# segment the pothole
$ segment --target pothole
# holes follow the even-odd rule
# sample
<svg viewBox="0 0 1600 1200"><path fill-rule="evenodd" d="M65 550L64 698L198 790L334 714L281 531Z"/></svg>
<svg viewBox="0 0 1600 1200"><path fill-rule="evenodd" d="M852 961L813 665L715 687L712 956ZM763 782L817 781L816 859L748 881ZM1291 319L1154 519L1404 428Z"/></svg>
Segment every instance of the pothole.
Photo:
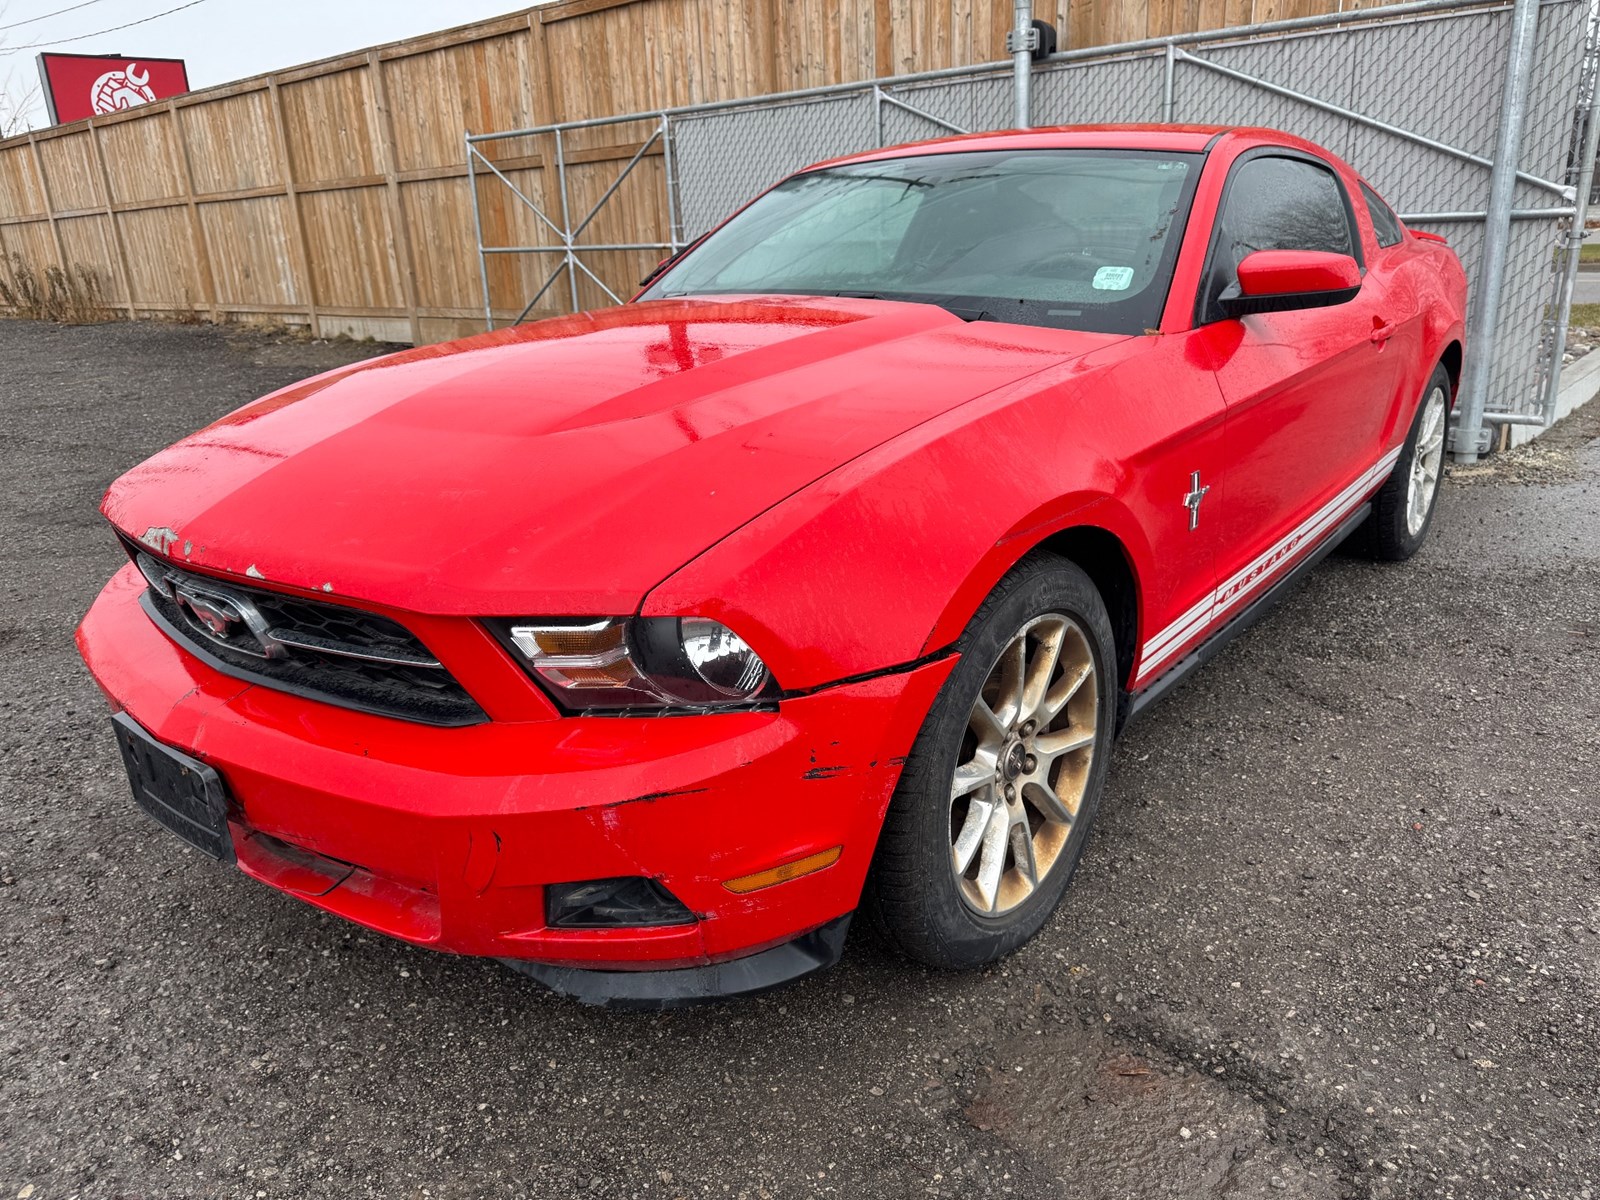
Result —
<svg viewBox="0 0 1600 1200"><path fill-rule="evenodd" d="M1058 1177L1075 1200L1123 1200L1127 1197L1294 1197L1334 1200L1346 1191L1334 1159L1300 1155L1279 1140L1261 1103L1196 1070L1132 1053L1098 1032L1085 1039L1075 1029L1068 1040L1058 1041L1050 1034L1018 1035L996 1047L973 1098L964 1109L966 1120L1032 1158L1041 1172Z"/></svg>

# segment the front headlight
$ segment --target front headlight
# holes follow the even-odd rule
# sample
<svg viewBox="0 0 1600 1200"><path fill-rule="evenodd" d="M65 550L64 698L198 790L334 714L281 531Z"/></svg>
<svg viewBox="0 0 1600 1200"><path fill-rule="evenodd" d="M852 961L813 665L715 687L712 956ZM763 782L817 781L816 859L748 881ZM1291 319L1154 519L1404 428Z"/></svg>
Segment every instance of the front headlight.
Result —
<svg viewBox="0 0 1600 1200"><path fill-rule="evenodd" d="M744 705L771 697L777 688L767 667L753 649L728 627L708 618L609 618L594 620L495 620L488 623L521 664L567 709L707 708Z"/></svg>

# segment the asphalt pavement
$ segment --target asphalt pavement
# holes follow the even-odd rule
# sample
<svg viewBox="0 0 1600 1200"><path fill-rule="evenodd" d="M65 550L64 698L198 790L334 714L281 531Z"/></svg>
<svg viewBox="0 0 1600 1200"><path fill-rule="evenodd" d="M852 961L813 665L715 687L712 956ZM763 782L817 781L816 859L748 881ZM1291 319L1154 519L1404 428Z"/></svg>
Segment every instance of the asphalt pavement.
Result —
<svg viewBox="0 0 1600 1200"><path fill-rule="evenodd" d="M192 853L133 808L99 695L72 650L72 627L122 556L94 509L105 484L147 454L252 396L375 348L286 341L204 327L113 324L86 328L0 322L0 967L0 1197L1058 1197L1540 1197L1592 1200L1600 1177L1600 403L1535 445L1449 479L1431 543L1410 564L1382 566L1335 554L1267 618L1126 732L1082 867L1061 911L1032 944L989 971L946 976L904 964L858 933L838 969L757 1000L648 1016L583 1009L492 963L440 956L365 933Z"/></svg>
<svg viewBox="0 0 1600 1200"><path fill-rule="evenodd" d="M1575 278L1573 299L1575 303L1584 304L1600 303L1600 267L1581 269Z"/></svg>

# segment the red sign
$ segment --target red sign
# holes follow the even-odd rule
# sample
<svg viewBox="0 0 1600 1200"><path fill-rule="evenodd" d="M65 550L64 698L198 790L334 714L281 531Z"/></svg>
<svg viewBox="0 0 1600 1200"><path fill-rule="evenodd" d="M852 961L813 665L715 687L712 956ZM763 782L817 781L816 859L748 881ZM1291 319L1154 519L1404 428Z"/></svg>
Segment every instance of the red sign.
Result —
<svg viewBox="0 0 1600 1200"><path fill-rule="evenodd" d="M117 112L189 91L185 63L181 60L45 53L38 56L45 98L53 123L64 123Z"/></svg>

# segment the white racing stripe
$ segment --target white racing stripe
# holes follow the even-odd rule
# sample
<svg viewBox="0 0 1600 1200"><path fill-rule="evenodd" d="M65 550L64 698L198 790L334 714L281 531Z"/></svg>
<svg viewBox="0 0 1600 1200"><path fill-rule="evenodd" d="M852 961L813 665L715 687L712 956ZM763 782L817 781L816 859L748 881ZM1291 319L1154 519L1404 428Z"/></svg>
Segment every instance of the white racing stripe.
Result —
<svg viewBox="0 0 1600 1200"><path fill-rule="evenodd" d="M1388 453L1288 535L1217 587L1212 593L1143 644L1139 679L1144 679L1210 625L1240 603L1298 557L1300 551L1311 548L1324 533L1333 528L1364 501L1371 490L1391 471L1402 450L1398 447Z"/></svg>
<svg viewBox="0 0 1600 1200"><path fill-rule="evenodd" d="M1206 597L1163 631L1145 644L1143 653L1146 657L1160 651L1198 622L1203 623L1208 622L1216 601L1216 590L1214 589Z"/></svg>

